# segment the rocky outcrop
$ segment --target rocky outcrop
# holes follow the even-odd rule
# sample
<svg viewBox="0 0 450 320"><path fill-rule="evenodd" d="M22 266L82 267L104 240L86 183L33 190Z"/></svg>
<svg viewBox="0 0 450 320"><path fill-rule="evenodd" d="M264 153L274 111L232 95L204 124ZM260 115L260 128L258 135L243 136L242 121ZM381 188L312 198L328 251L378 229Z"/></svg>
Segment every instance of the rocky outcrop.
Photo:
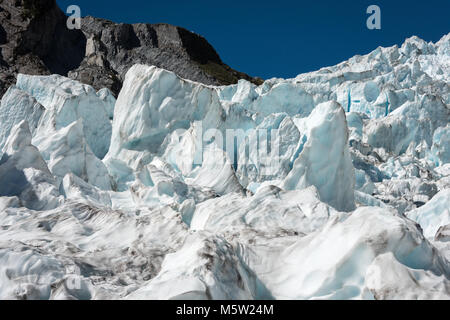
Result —
<svg viewBox="0 0 450 320"><path fill-rule="evenodd" d="M87 17L82 19L81 30L69 30L66 26L67 17L56 4L55 0L0 0L0 97L13 82L17 73L45 75L55 73L92 85L97 89L107 87L117 95L121 87L124 76L131 66L138 63L157 66L174 72L184 78L212 85L223 85L235 83L240 79L246 79L258 83L262 81L235 70L224 64L214 48L201 36L179 27L166 24L118 24L102 19Z"/></svg>
<svg viewBox="0 0 450 320"><path fill-rule="evenodd" d="M44 75L54 73L65 75L71 70L80 65L85 55L86 39L84 34L79 30L69 30L66 26L66 16L57 6L54 0L0 0L0 26L0 53L0 95L2 95L11 84L15 82L16 73L35 74Z"/></svg>

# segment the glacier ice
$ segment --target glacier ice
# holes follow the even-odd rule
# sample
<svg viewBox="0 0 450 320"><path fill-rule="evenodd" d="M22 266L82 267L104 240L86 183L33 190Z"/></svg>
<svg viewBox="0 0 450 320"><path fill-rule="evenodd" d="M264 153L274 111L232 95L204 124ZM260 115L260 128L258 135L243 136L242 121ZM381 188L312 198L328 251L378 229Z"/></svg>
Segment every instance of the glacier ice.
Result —
<svg viewBox="0 0 450 320"><path fill-rule="evenodd" d="M411 219L419 223L423 230L423 234L427 237L433 239L437 233L440 227L443 227L450 223L450 189L444 189L438 193L429 201L424 205L419 208L409 211L406 215Z"/></svg>
<svg viewBox="0 0 450 320"><path fill-rule="evenodd" d="M439 127L434 133L433 138L433 142L431 148L431 159L435 161L436 165L438 166L450 163L450 123L445 127Z"/></svg>
<svg viewBox="0 0 450 320"><path fill-rule="evenodd" d="M95 155L102 159L109 149L111 133L111 125L107 111L108 107L108 103L101 99L92 87L80 83L58 75L46 76L33 76L18 74L16 86L22 90L33 96L45 109L39 121L39 129L36 135L46 135L50 132L59 130L67 126L78 119L82 119L85 137L88 144Z"/></svg>
<svg viewBox="0 0 450 320"><path fill-rule="evenodd" d="M450 198L449 128L450 110L450 33L434 44L412 36L400 46L380 47L370 53L290 79L267 79L260 87L244 80L229 86L209 86L183 79L168 70L138 64L129 69L117 100L107 88L96 91L91 87L58 75L44 76L17 75L17 83L8 89L0 104L0 299L450 299Z"/></svg>
<svg viewBox="0 0 450 320"><path fill-rule="evenodd" d="M317 187L322 201L328 203L339 210L346 211L350 211L354 209L354 193L355 175L348 148L348 131L343 108L337 102L328 102L317 105L306 121L308 128L306 135L306 142L303 146L302 150L298 157L295 161L292 169L286 178L283 183L283 187L288 190L297 189L301 189L313 185Z"/></svg>
<svg viewBox="0 0 450 320"><path fill-rule="evenodd" d="M22 121L11 129L11 133L6 143L3 155L0 161L0 176L1 180L0 189L0 195L8 197L14 196L19 198L21 203L27 208L35 210L47 210L58 206L62 201L55 178L53 177L39 151L36 147L31 144L31 135L27 121Z"/></svg>
<svg viewBox="0 0 450 320"><path fill-rule="evenodd" d="M313 298L328 299L375 298L378 292L370 284L386 277L385 273L389 264L383 264L376 274L372 275L375 259L384 254L392 254L394 262L400 263L406 268L422 270L435 281L438 276L443 290L436 293L448 297L449 293L446 288L448 281L446 277L450 266L449 262L435 251L432 246L423 236L412 221L408 220L389 210L370 207L361 207L349 216L343 219L338 216L333 217L328 223L317 231L298 240L280 252L273 267L266 271L267 265L255 267L256 274L260 274L263 281L274 296L283 299L306 299ZM396 290L399 297L408 292L410 286L403 287L404 282L397 283L397 277L393 274L394 280L388 283ZM433 291L434 285L422 289L429 294Z"/></svg>
<svg viewBox="0 0 450 320"><path fill-rule="evenodd" d="M367 270L365 282L368 289L376 299L383 300L403 299L406 300L447 300L450 298L448 290L446 288L449 284L447 279L442 275L437 275L427 270L419 270L412 268L400 263L391 252L377 256Z"/></svg>
<svg viewBox="0 0 450 320"><path fill-rule="evenodd" d="M114 109L116 101L116 99L113 94L109 89L105 88L103 88L97 92L97 96L105 103L104 108L110 120L112 120L114 115Z"/></svg>
<svg viewBox="0 0 450 320"><path fill-rule="evenodd" d="M86 141L84 135L84 128L82 120L80 119L55 132L44 137L40 136L34 138L33 142L39 149L43 157L47 162L49 168L53 175L60 180L68 173L72 173L89 183L104 190L111 190L111 181L104 163L94 155Z"/></svg>
<svg viewBox="0 0 450 320"><path fill-rule="evenodd" d="M22 121L26 119L32 134L36 130L40 118L44 112L45 108L41 105L30 95L14 86L11 86L4 95L1 101L0 108L0 150L4 147L6 141L10 134L13 127Z"/></svg>
<svg viewBox="0 0 450 320"><path fill-rule="evenodd" d="M307 234L323 225L331 215L338 212L319 200L318 190L314 186L301 190L285 191L275 186L260 187L256 194L250 199L244 198L237 193L231 193L225 196L204 201L195 207L192 219L189 223L191 230L206 230L214 232L237 232L248 228L264 232L285 232L295 234ZM210 207L218 208L218 211L210 211Z"/></svg>
<svg viewBox="0 0 450 320"><path fill-rule="evenodd" d="M126 297L130 299L169 299L173 300L184 299L190 300L195 299L254 299L254 281L241 264L239 258L231 245L222 237L202 232L188 235L183 246L179 251L167 255L162 265L159 274L139 289Z"/></svg>

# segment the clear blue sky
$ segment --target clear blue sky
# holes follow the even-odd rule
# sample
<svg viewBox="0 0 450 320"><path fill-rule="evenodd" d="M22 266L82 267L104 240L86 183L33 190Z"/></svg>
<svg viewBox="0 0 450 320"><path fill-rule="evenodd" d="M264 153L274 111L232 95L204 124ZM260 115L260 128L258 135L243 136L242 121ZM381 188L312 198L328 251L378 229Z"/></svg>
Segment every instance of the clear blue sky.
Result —
<svg viewBox="0 0 450 320"><path fill-rule="evenodd" d="M155 23L163 22L184 27L205 37L216 49L224 62L237 70L267 79L273 77L293 77L300 73L316 70L322 67L336 64L357 54L367 54L378 46L389 46L402 43L405 38L416 35L427 41L437 41L445 34L450 33L450 0L395 0L385 1L363 0L312 0L308 1L296 0L239 0L220 1L212 0L125 0L120 1L102 0L56 0L64 12L70 4L79 4L83 16L90 15L107 19L117 22L134 23L138 22ZM367 30L366 25L367 17L366 8L372 4L380 5L381 11L381 30Z"/></svg>

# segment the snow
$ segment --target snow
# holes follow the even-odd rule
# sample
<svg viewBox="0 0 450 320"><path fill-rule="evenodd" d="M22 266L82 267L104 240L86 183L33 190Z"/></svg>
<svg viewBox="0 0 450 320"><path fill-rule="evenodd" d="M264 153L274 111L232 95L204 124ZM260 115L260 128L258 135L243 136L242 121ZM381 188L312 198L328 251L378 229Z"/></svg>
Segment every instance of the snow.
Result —
<svg viewBox="0 0 450 320"><path fill-rule="evenodd" d="M368 54L289 79L268 79L260 87L244 80L229 86L209 86L183 79L173 73L153 66L135 65L128 72L117 100L107 88L97 92L91 87L58 75L44 76L18 75L17 83L8 89L0 104L0 299L450 299L450 217L449 109L450 34L433 44L411 36L403 45L377 49Z"/></svg>

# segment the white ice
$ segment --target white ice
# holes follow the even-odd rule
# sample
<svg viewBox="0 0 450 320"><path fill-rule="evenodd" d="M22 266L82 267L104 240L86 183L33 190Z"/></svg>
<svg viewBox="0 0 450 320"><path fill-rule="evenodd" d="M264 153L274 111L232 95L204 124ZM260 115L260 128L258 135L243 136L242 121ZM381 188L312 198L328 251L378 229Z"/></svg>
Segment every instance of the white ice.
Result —
<svg viewBox="0 0 450 320"><path fill-rule="evenodd" d="M399 47L378 48L368 54L289 79L267 79L260 87L244 80L229 86L209 86L183 79L173 73L153 66L135 65L127 73L117 100L108 89L99 90L58 75L46 76L18 75L17 83L9 88L0 103L0 299L409 299L450 299L450 168L449 143L450 96L448 88L450 69L450 33L434 44L412 36Z"/></svg>

